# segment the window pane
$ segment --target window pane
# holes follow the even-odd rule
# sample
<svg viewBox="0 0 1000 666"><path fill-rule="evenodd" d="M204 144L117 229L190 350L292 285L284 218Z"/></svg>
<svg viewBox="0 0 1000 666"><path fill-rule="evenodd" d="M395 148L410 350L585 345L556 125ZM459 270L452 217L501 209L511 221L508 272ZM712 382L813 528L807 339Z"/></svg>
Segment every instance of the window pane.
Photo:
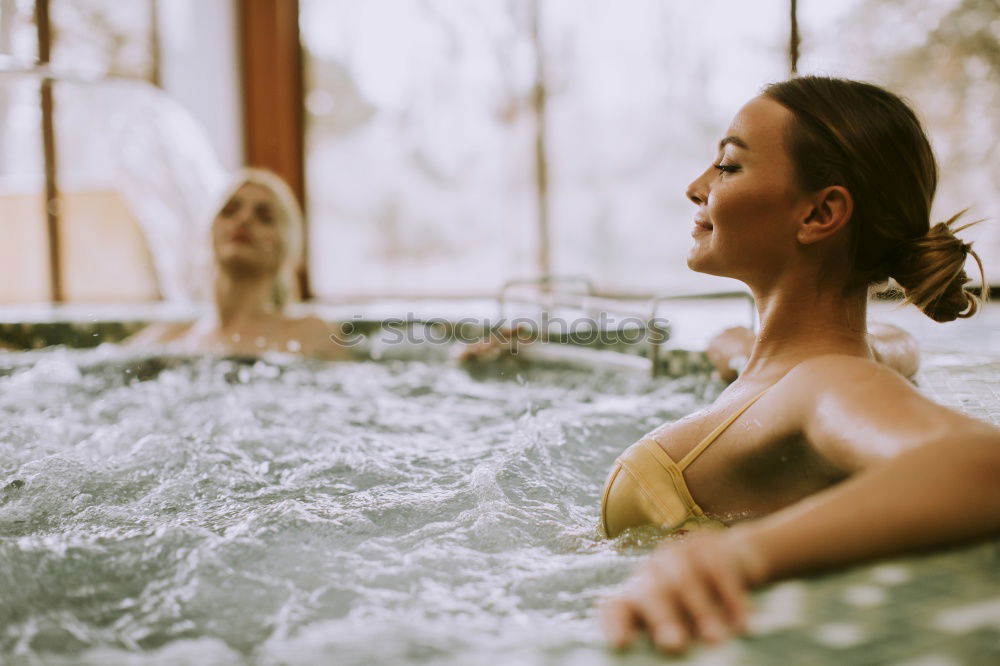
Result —
<svg viewBox="0 0 1000 666"><path fill-rule="evenodd" d="M50 0L50 19L53 38L51 63L64 72L69 69L91 73L103 73L154 80L155 61L153 33L153 0Z"/></svg>
<svg viewBox="0 0 1000 666"><path fill-rule="evenodd" d="M64 290L68 301L145 300L161 296L182 301L205 296L210 277L208 225L226 179L207 137L188 112L157 88L142 81L118 80L98 83L55 82L54 95L58 180L61 196L61 244ZM29 76L0 78L0 111L7 118L0 128L0 204L4 243L0 243L0 262L16 268L16 277L5 283L0 294L0 302L46 301L50 298L48 243L42 200L44 187L38 79Z"/></svg>
<svg viewBox="0 0 1000 666"><path fill-rule="evenodd" d="M0 0L0 54L11 56L20 61L33 61L38 58L37 31L34 21L34 0Z"/></svg>
<svg viewBox="0 0 1000 666"><path fill-rule="evenodd" d="M0 264L3 268L4 279L0 281L0 303L20 303L46 301L50 295L48 245L44 204L41 146L38 130L40 126L40 86L37 80L0 77L0 240Z"/></svg>
<svg viewBox="0 0 1000 666"><path fill-rule="evenodd" d="M0 246L0 263L3 267L4 278L0 283L0 303L31 303L48 301L50 296L50 283L48 269L48 249L44 210L42 203L44 198L40 190L23 191L5 181L0 188L0 237L4 238Z"/></svg>
<svg viewBox="0 0 1000 666"><path fill-rule="evenodd" d="M162 113L146 111L143 119L128 115L141 105L142 94L115 94L123 89L116 84L80 84L58 80L53 86L54 95L57 180L60 191L59 245L64 296L68 300L144 300L158 297L157 276L140 223L128 199L137 200L135 183L144 177L131 177L124 158L142 145L115 140L130 134L122 121L141 128L144 120L163 117ZM47 301L51 295L48 227L43 207L44 167L42 156L40 83L37 78L25 73L5 74L0 81L0 197L4 240L0 260L12 270L0 291L0 302ZM51 0L52 67L61 74L79 72L150 78L154 70L152 0ZM0 52L31 63L38 57L33 1L0 0ZM163 172L168 165L157 165L155 151L149 151L141 168L150 173ZM155 215L143 219L147 227L156 227Z"/></svg>
<svg viewBox="0 0 1000 666"><path fill-rule="evenodd" d="M692 274L685 264L693 209L684 198L685 184L705 167L732 114L766 82L785 77L788 24L788 0L760 0L748 8L744 3L587 0L392 3L307 0L302 3L302 30L309 57L307 156L312 233L311 268L318 293L326 295L368 291L479 291L496 288L505 278L538 273L538 229L532 88L536 79L536 54L542 54L547 104L545 119L553 273L588 275L602 288L643 292L732 287L730 283ZM536 6L541 24L537 40L531 27Z"/></svg>
<svg viewBox="0 0 1000 666"><path fill-rule="evenodd" d="M555 273L588 274L606 290L669 293L698 289L733 289L737 283L690 272L685 265L695 208L685 197L686 186L715 158L715 147L736 111L766 83L787 76L788 0L665 2L658 0L552 0L543 3L545 57L551 94L549 127L552 176L553 250Z"/></svg>
<svg viewBox="0 0 1000 666"><path fill-rule="evenodd" d="M307 56L307 175L310 216L310 261L314 290L321 296L385 293L465 294L495 290L508 277L533 272L536 249L534 231L535 208L530 97L534 65L522 2L458 2L443 0L401 4L392 0L301 0L301 29Z"/></svg>
<svg viewBox="0 0 1000 666"><path fill-rule="evenodd" d="M4 280L0 281L0 303L22 303L47 301L51 293L42 165L42 147L37 134L41 123L40 106L40 86L37 80L5 76L0 81L0 239L0 266L4 267ZM21 62L33 62L37 57L37 33L34 21L34 4L32 0L0 0L0 54L12 57Z"/></svg>
<svg viewBox="0 0 1000 666"><path fill-rule="evenodd" d="M64 285L68 301L130 301L154 299L161 295L173 300L190 300L205 294L210 277L208 224L225 178L203 129L194 122L189 113L159 89L143 81L119 80L96 83L59 82L55 87L57 158L63 215L61 219Z"/></svg>
<svg viewBox="0 0 1000 666"><path fill-rule="evenodd" d="M999 3L973 0L897 0L893 1L855 0L833 3L820 0L799 0L802 41L800 68L804 73L819 73L868 80L885 86L910 100L923 120L939 163L939 185L931 221L943 221L958 211L971 206L968 220L990 219L962 234L974 240L988 270L1000 263L1000 195L1000 112L1000 11ZM1000 279L1000 273L994 270L985 277L995 285ZM970 261L968 273L978 283L979 272ZM892 38L886 39L886 30L891 30Z"/></svg>

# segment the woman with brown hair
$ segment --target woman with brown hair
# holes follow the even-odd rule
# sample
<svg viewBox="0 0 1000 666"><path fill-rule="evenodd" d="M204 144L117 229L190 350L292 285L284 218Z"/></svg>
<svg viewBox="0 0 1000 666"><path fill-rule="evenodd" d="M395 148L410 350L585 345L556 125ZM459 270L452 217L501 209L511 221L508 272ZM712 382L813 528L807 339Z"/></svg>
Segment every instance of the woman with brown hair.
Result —
<svg viewBox="0 0 1000 666"><path fill-rule="evenodd" d="M938 177L932 150L913 111L897 96L871 84L829 78L802 77L769 86L737 113L719 147L717 160L689 186L687 196L697 207L688 266L697 271L741 279L755 294L761 326L739 377L707 409L654 431L621 454L606 484L602 509L603 526L612 537L628 527L650 524L671 529L739 522L731 529L704 532L661 546L621 593L602 607L605 635L616 646L626 646L644 630L661 649L678 651L697 640L715 642L745 628L747 590L782 578L917 549L981 538L1000 532L1000 430L930 401L897 372L877 362L868 343L866 317L869 287L892 278L904 289L908 300L941 323L976 313L979 301L964 288L966 257L979 258L956 234L956 217L932 226L928 219Z"/></svg>
<svg viewBox="0 0 1000 666"><path fill-rule="evenodd" d="M214 270L212 289L213 309L194 323L152 325L127 341L130 347L164 345L175 351L255 355L265 351L280 351L333 360L347 358L346 349L332 341L327 324L316 317L289 317L283 309L295 291L295 273L302 256L302 215L295 197L288 185L272 172L259 169L245 169L237 175L212 223L211 230Z"/></svg>

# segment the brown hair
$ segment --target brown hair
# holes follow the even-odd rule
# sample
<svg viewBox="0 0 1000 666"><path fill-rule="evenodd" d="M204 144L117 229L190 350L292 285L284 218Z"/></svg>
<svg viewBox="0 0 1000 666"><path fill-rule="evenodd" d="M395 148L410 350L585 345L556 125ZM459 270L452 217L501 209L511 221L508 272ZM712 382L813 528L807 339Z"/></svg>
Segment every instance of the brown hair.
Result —
<svg viewBox="0 0 1000 666"><path fill-rule="evenodd" d="M801 188L810 191L837 184L849 190L855 203L850 225L850 268L858 284L870 285L894 278L903 288L908 302L912 302L931 318L941 322L972 316L977 311L980 300L963 287L969 280L963 268L970 253L978 263L986 294L982 264L977 254L953 234L971 225L953 228L961 212L945 222L930 226L930 210L937 183L937 166L924 130L912 109L898 96L873 84L834 78L806 76L768 85L762 94L788 108L796 117L789 130L788 143Z"/></svg>

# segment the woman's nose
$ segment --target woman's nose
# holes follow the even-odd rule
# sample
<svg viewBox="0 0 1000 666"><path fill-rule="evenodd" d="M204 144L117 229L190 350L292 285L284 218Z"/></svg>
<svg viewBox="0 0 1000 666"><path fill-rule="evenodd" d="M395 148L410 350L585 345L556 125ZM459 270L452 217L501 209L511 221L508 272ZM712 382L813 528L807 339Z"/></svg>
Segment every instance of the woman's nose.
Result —
<svg viewBox="0 0 1000 666"><path fill-rule="evenodd" d="M686 193L687 198L697 205L703 205L707 200L707 196L708 190L705 175L706 177L707 170L687 186Z"/></svg>

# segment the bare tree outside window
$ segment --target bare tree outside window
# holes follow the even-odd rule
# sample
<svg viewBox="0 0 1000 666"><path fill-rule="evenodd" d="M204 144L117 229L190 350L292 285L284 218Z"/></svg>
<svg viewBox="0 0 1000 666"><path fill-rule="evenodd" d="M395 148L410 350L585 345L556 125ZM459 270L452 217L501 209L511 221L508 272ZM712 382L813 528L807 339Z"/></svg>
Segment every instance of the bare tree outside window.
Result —
<svg viewBox="0 0 1000 666"><path fill-rule="evenodd" d="M718 286L718 280L692 275L684 267L693 212L684 197L685 186L713 158L713 147L738 105L768 81L783 78L787 71L787 0L761 0L750 7L731 2L666 3L655 0L522 0L458 3L435 0L407 3L307 0L302 3L303 40L307 51L307 141L314 283L321 297L366 293L471 295L494 292L505 279L551 272L589 275L602 289L649 293Z"/></svg>
<svg viewBox="0 0 1000 666"><path fill-rule="evenodd" d="M1000 12L1000 3L994 0L851 0L840 4L809 0L801 2L803 73L821 73L870 80L894 90L910 100L923 119L939 162L939 187L933 213L935 221L941 221L968 206L968 221L984 218L988 221L967 230L987 266L987 279L996 284L1000 279L1000 271L989 269L1000 264L1000 140ZM968 273L978 277L978 270Z"/></svg>

